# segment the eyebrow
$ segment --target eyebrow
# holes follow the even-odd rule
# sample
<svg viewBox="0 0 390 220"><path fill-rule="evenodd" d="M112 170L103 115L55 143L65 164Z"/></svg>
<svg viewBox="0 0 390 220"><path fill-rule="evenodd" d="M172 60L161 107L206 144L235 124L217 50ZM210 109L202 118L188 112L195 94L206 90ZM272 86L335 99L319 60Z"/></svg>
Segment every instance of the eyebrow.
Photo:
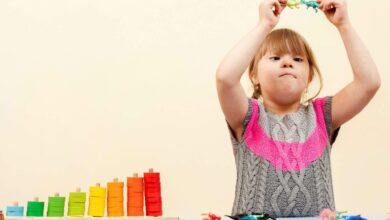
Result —
<svg viewBox="0 0 390 220"><path fill-rule="evenodd" d="M275 52L268 52L264 55L267 56L282 56L286 54L291 54L293 57L298 56L302 58L306 58L308 57L304 54L295 54L288 52L281 53Z"/></svg>

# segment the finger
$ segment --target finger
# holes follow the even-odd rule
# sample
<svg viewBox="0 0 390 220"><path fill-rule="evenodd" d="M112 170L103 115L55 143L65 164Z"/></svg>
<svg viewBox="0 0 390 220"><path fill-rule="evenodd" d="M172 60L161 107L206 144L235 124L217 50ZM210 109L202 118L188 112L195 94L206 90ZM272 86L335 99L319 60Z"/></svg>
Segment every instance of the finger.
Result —
<svg viewBox="0 0 390 220"><path fill-rule="evenodd" d="M283 4L280 8L278 15L279 15L283 12L286 7L287 6L283 6Z"/></svg>
<svg viewBox="0 0 390 220"><path fill-rule="evenodd" d="M319 5L320 3L319 8L322 10L324 10L324 5L325 5L327 1L325 0L319 0Z"/></svg>
<svg viewBox="0 0 390 220"><path fill-rule="evenodd" d="M322 3L324 4L320 5L320 9L326 14L331 13L333 6L331 3Z"/></svg>
<svg viewBox="0 0 390 220"><path fill-rule="evenodd" d="M273 1L273 6L275 10L274 9L274 13L277 17L281 12L281 6L279 2L280 1L275 1L274 3Z"/></svg>
<svg viewBox="0 0 390 220"><path fill-rule="evenodd" d="M342 4L337 0L329 0L331 1L327 1L324 5L324 7L326 10L330 10L338 7Z"/></svg>
<svg viewBox="0 0 390 220"><path fill-rule="evenodd" d="M287 4L287 1L289 0L279 0L280 5L282 5L282 6Z"/></svg>
<svg viewBox="0 0 390 220"><path fill-rule="evenodd" d="M332 5L332 4L329 0L327 3L326 1L323 5L323 8L325 11L330 9Z"/></svg>

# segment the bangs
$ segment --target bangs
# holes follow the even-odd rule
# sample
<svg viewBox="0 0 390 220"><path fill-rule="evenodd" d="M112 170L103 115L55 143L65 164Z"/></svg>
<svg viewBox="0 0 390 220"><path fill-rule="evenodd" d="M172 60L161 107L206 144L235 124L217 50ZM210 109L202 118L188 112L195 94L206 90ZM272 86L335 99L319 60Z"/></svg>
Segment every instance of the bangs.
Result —
<svg viewBox="0 0 390 220"><path fill-rule="evenodd" d="M308 56L306 44L307 44L304 38L294 31L289 29L278 29L271 32L266 38L263 42L260 51L260 57L264 56L267 52L271 52L280 55L286 54L287 53L306 57Z"/></svg>

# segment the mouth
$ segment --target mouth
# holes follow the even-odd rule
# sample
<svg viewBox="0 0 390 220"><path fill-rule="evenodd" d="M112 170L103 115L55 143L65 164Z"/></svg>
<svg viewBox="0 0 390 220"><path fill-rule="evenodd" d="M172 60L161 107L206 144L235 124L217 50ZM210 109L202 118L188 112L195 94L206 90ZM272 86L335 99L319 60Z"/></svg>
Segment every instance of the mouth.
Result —
<svg viewBox="0 0 390 220"><path fill-rule="evenodd" d="M279 78L284 77L292 77L296 79L297 78L294 74L290 73L283 73L279 75Z"/></svg>

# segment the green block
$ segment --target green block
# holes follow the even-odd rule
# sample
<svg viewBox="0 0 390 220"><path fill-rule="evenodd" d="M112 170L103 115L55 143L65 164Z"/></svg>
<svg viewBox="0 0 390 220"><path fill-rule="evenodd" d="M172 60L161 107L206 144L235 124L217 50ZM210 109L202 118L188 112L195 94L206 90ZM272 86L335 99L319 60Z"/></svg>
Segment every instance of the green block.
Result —
<svg viewBox="0 0 390 220"><path fill-rule="evenodd" d="M39 217L43 216L44 208L44 202L34 201L28 201L27 208L26 216L35 216Z"/></svg>

